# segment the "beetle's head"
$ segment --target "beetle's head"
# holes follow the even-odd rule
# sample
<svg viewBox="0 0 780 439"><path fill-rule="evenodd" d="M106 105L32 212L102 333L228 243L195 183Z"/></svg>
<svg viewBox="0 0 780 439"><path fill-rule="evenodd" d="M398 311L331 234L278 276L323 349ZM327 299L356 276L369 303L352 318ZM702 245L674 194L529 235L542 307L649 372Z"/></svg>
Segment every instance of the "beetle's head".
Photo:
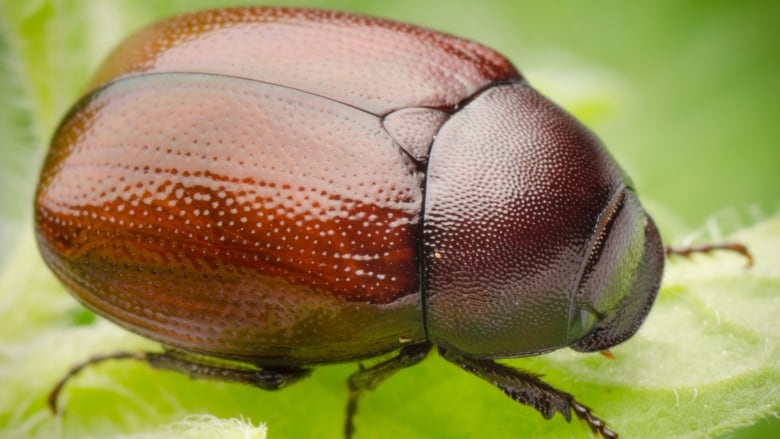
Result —
<svg viewBox="0 0 780 439"><path fill-rule="evenodd" d="M645 212L631 189L625 188L615 195L601 217L591 242L587 260L582 269L579 287L571 307L571 334L581 329L587 330L586 334L572 343L571 348L581 351L603 350L620 343L633 335L644 320L653 303L659 287L664 263L664 253L658 231L653 221Z"/></svg>

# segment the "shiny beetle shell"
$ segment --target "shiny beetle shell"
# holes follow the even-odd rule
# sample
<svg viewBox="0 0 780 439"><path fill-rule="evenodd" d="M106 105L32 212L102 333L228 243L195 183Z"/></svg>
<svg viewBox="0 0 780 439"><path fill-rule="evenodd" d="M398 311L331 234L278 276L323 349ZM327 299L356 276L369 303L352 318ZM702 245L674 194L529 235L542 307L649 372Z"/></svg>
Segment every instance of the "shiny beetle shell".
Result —
<svg viewBox="0 0 780 439"><path fill-rule="evenodd" d="M567 346L584 351L604 350L634 335L656 297L663 266L663 251L657 230L639 202L629 180L591 132L535 90L504 57L480 44L397 22L327 11L275 8L242 8L206 11L173 18L141 30L117 48L97 73L87 93L65 118L56 133L42 171L35 203L37 237L45 261L81 302L99 314L135 332L179 350L262 365L304 365L366 358L425 341L472 358L497 358L533 355Z"/></svg>

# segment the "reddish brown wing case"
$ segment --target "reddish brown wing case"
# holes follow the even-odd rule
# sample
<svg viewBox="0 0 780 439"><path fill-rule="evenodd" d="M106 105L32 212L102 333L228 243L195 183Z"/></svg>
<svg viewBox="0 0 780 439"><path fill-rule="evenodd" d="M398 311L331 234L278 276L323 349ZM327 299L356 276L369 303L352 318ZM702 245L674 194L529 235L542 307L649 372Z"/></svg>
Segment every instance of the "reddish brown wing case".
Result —
<svg viewBox="0 0 780 439"><path fill-rule="evenodd" d="M519 77L507 60L479 44L394 22L318 10L248 8L201 12L178 17L141 30L116 49L95 77L89 92L67 116L54 137L36 198L36 223L40 247L48 265L87 306L123 326L171 346L211 355L270 364L301 364L372 356L424 338L418 274L424 161L432 137L451 109L492 82ZM422 138L403 135L410 125L421 126Z"/></svg>

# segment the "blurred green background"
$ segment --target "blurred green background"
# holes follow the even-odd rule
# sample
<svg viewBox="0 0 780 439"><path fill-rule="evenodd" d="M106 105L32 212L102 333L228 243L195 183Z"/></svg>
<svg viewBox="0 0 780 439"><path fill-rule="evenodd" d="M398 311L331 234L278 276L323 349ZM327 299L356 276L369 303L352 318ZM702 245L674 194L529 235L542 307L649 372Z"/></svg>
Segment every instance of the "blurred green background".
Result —
<svg viewBox="0 0 780 439"><path fill-rule="evenodd" d="M470 2L401 0L390 2L346 1L288 1L283 4L335 8L403 20L473 39L499 50L515 63L538 88L582 118L598 134L635 181L644 200L649 200L666 236L674 238L700 225L709 217L728 208L740 213L774 213L780 206L780 127L777 104L780 100L780 54L776 21L780 14L780 4L762 1L710 1L598 2L566 1L548 2L492 1ZM17 134L18 143L3 142L2 185L5 189L0 212L5 218L23 219L29 216L33 177L55 124L80 93L94 68L112 47L129 32L160 17L197 8L242 3L216 0L178 1L117 1L61 0L17 2L6 0L4 25L10 32L0 44L13 51L12 66L5 66L7 74L21 74L20 78L4 78L4 89L13 85L33 94L30 102L9 99L2 105L31 107L31 116L4 110L3 132Z"/></svg>
<svg viewBox="0 0 780 439"><path fill-rule="evenodd" d="M780 50L777 26L780 4L762 1L661 1L645 2L601 1L568 1L546 2L484 0L475 2L401 0L390 2L346 1L289 1L283 4L332 8L381 16L437 29L481 42L502 52L544 93L579 117L599 136L632 177L644 203L656 218L666 239L677 240L703 231L713 234L756 222L777 212L780 205ZM207 0L142 1L36 0L21 2L5 0L0 4L0 248L0 264L8 263L11 247L28 233L35 177L54 126L80 94L91 73L110 49L130 32L161 17L198 8L238 4L234 2ZM778 422L762 422L731 437L762 437L778 430ZM707 220L716 217L718 229L706 228Z"/></svg>

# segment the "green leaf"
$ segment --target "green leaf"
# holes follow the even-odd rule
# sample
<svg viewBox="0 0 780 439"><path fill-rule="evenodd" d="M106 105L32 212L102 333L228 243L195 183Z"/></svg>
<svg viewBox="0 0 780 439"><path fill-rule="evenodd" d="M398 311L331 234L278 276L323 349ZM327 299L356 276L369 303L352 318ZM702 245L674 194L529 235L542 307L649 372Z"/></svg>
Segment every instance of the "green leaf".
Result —
<svg viewBox="0 0 780 439"><path fill-rule="evenodd" d="M671 261L660 296L646 323L635 337L613 350L616 360L564 350L540 357L507 361L513 365L545 374L548 382L572 393L610 422L610 426L628 438L657 437L659 431L677 438L705 438L727 433L777 412L780 405L780 298L780 215L738 233L733 237L751 247L757 263L749 271L740 257L724 253ZM346 393L344 382L354 365L324 366L310 379L281 392L267 393L247 386L191 380L177 373L152 370L131 360L90 367L67 384L60 402L67 412L63 417L53 417L45 410L45 399L54 382L71 366L95 354L124 349L154 349L154 345L101 320L88 324L75 324L72 315L79 307L68 298L40 261L28 230L0 278L0 318L5 323L0 330L0 374L5 382L0 391L0 431L8 437L46 437L60 429L69 437L118 437L125 434L164 436L174 428L195 424L204 437L244 432L255 422L267 422L272 437L340 436ZM403 371L363 399L357 421L358 431L372 437L419 437L496 436L540 437L587 434L583 423L566 424L559 416L547 422L530 409L519 406L489 385L434 356L419 366ZM208 418L186 418L192 413L212 416Z"/></svg>

